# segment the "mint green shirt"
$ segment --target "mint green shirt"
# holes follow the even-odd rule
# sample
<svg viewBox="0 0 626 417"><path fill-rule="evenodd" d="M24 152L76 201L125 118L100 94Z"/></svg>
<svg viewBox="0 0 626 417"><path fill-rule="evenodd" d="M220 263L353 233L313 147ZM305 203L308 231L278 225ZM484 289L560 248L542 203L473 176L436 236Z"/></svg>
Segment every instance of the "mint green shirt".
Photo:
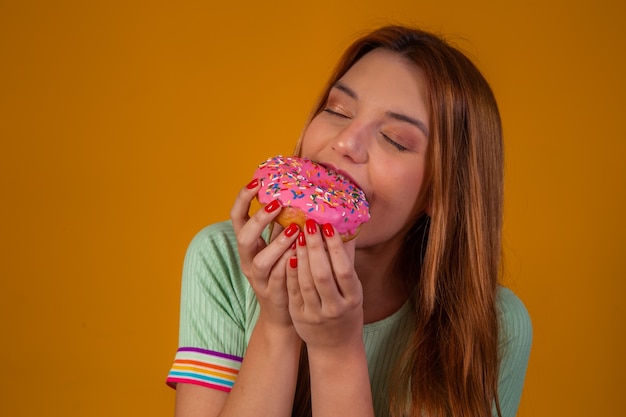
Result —
<svg viewBox="0 0 626 417"><path fill-rule="evenodd" d="M209 226L198 233L192 241L186 255L183 271L179 344L176 360L179 364L172 367L167 382L174 386L177 382L195 383L229 392L259 314L259 306L254 293L246 278L241 271L235 234L230 222L223 222ZM500 338L501 360L499 383L499 398L504 417L515 417L521 395L531 346L532 330L529 316L523 304L509 289L500 288L497 301L500 314ZM377 417L389 416L387 393L389 376L402 347L411 333L412 318L410 304L406 303L401 309L385 319L364 325L363 332L375 412ZM217 375L209 369L219 362L220 368L233 368L229 375ZM198 364L195 368L187 365L191 361Z"/></svg>

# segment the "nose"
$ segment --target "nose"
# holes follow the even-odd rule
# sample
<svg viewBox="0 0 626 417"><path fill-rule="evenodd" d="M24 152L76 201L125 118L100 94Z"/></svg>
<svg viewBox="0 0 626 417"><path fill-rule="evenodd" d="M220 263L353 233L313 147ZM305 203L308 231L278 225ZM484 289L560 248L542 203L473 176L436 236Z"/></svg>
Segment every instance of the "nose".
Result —
<svg viewBox="0 0 626 417"><path fill-rule="evenodd" d="M332 148L335 152L339 153L342 158L346 158L350 160L354 163L363 163L367 162L368 156L368 128L355 122L353 122L338 133L332 143Z"/></svg>

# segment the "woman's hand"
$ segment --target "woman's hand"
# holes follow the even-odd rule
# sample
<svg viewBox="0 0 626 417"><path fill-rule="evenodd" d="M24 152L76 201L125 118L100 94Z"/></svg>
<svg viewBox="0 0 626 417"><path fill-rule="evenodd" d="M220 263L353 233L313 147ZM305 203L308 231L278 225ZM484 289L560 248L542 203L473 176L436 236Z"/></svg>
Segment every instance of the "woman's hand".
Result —
<svg viewBox="0 0 626 417"><path fill-rule="evenodd" d="M321 231L316 223L310 220L306 224L306 230L299 234L296 254L296 258L291 258L287 267L287 285L289 296L289 311L297 332L310 349L321 348L339 349L343 347L351 348L362 345L363 307L363 295L361 283L354 269L354 261L355 245L353 240L344 244L335 229L329 224L324 225Z"/></svg>
<svg viewBox="0 0 626 417"><path fill-rule="evenodd" d="M292 247L299 233L299 228L295 224L283 230L276 230L275 236L268 245L262 237L263 230L279 215L281 207L278 200L274 200L251 216L249 214L250 205L259 188L258 180L255 179L240 191L231 210L230 215L237 238L238 248L242 270L250 283L259 301L263 318L272 324L283 326L292 326L291 320L288 309L288 296L286 288L286 266L289 258L295 255L295 251Z"/></svg>

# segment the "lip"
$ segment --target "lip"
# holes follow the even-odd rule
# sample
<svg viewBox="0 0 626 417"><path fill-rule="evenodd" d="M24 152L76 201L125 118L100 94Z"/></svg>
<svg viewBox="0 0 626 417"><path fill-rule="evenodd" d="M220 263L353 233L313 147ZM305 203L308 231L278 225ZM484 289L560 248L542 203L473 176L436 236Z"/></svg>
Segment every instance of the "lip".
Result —
<svg viewBox="0 0 626 417"><path fill-rule="evenodd" d="M350 174L343 170L338 168L332 164L331 163L327 163L323 162L325 163L318 163L321 165L337 173L346 178L353 183L360 189L363 190L363 189L360 185Z"/></svg>

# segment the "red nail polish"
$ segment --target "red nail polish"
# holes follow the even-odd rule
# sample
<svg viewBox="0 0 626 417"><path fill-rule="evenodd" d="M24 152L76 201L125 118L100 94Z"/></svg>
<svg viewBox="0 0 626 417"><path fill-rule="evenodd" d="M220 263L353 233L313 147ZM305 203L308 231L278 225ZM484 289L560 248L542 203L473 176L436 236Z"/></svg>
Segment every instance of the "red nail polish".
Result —
<svg viewBox="0 0 626 417"><path fill-rule="evenodd" d="M296 241L294 241L291 246L291 250L296 250Z"/></svg>
<svg viewBox="0 0 626 417"><path fill-rule="evenodd" d="M280 202L277 200L273 200L264 207L264 210L269 213L270 213L276 210L280 207Z"/></svg>
<svg viewBox="0 0 626 417"><path fill-rule="evenodd" d="M305 246L306 244L306 242L304 232L300 232L298 236L298 242L299 246Z"/></svg>
<svg viewBox="0 0 626 417"><path fill-rule="evenodd" d="M289 227L284 230L284 234L288 237L290 237L294 235L299 229L298 225L294 223L292 223Z"/></svg>
<svg viewBox="0 0 626 417"><path fill-rule="evenodd" d="M254 178L246 187L249 189L253 189L258 186L259 182L257 178Z"/></svg>
<svg viewBox="0 0 626 417"><path fill-rule="evenodd" d="M317 225L314 220L309 219L307 220L306 220L305 224L307 232L312 235L316 233L317 229Z"/></svg>
<svg viewBox="0 0 626 417"><path fill-rule="evenodd" d="M334 236L334 229L332 225L328 223L327 223L323 225L323 232L326 237L330 237L329 238Z"/></svg>
<svg viewBox="0 0 626 417"><path fill-rule="evenodd" d="M294 269L297 268L297 263L298 265L297 259L296 257L292 257L289 259L289 263L290 267Z"/></svg>

